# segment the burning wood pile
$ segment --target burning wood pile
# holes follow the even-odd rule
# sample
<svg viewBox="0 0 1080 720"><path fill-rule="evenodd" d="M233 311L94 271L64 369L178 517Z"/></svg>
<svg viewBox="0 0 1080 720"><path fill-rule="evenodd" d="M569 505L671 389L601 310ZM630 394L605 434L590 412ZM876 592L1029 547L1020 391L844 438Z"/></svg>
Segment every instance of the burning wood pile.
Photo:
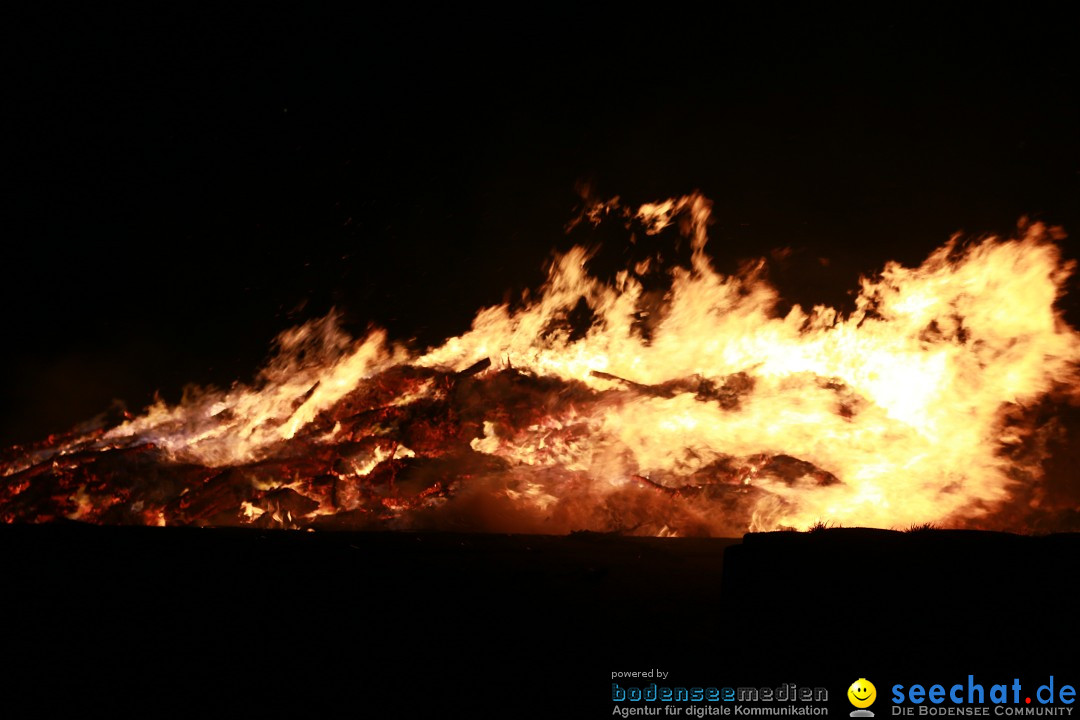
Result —
<svg viewBox="0 0 1080 720"><path fill-rule="evenodd" d="M380 331L354 342L328 317L283 333L273 359L250 386L191 391L177 407L159 403L140 414L108 414L71 432L0 452L0 519L9 523L69 519L95 523L362 529L426 528L512 532L604 531L656 535L737 535L749 529L805 528L819 521L892 528L927 522L950 527L1075 528L1078 501L1045 492L1045 464L1062 432L1053 409L1073 399L1080 338L1054 307L1073 265L1061 261L1054 230L1032 224L1018 240L951 241L915 269L889 264L877 278L863 278L853 313L820 306L777 314L778 294L765 279L762 264L748 264L737 277L717 274L704 252L710 203L695 195L631 210L614 201L591 205L583 220L622 223L633 238L676 228L692 248L688 264L664 268L645 259L605 284L587 273L590 253L579 247L556 259L539 297L480 311L471 331L421 355L390 343ZM584 302L589 326L572 330L566 320Z"/></svg>

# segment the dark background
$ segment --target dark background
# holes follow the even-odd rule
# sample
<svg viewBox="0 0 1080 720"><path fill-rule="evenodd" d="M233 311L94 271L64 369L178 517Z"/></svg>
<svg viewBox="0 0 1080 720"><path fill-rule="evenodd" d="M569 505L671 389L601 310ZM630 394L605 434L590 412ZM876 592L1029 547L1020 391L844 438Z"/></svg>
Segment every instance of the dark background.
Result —
<svg viewBox="0 0 1080 720"><path fill-rule="evenodd" d="M540 282L551 251L574 242L562 230L580 203L575 186L588 181L596 194L640 203L700 189L717 203L710 247L721 269L733 270L739 258L790 245L796 253L774 278L794 301L844 303L861 273L894 259L914 264L954 232L1008 233L1022 214L1080 231L1080 103L1075 26L1065 13L988 2L973 9L879 7L871 14L764 6L700 16L677 6L599 16L535 9L491 13L468 9L323 12L277 9L25 10L8 12L5 48L2 223L3 354L0 363L0 444L33 440L92 416L118 397L135 411L159 393L175 402L186 382L224 384L253 377L276 332L337 307L355 334L374 322L423 347L466 329L476 309ZM1064 302L1075 322L1075 301Z"/></svg>

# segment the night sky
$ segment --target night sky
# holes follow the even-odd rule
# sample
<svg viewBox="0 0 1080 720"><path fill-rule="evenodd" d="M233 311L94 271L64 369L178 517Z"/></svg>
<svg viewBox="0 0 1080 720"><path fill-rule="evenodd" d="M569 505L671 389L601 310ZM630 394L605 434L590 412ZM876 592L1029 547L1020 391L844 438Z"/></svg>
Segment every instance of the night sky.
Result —
<svg viewBox="0 0 1080 720"><path fill-rule="evenodd" d="M778 7L700 17L670 4L649 15L592 16L516 9L496 18L471 10L327 13L267 11L222 16L220 10L16 12L6 20L8 61L4 80L2 294L5 322L0 378L0 445L37 439L103 411L115 397L137 411L157 392L175 402L186 383L223 385L253 377L277 332L337 307L354 334L375 323L422 348L466 329L476 310L540 282L551 251L574 243L562 230L581 202L574 188L588 182L596 194L642 203L699 189L716 202L710 249L722 270L776 247L792 247L792 265L777 269L775 280L793 301L843 304L862 273L893 259L915 264L954 232L1008 233L1023 214L1066 227L1066 256L1080 256L1080 74L1075 27L1066 15L988 3L973 14L897 6L893 15L793 14ZM1080 321L1080 300L1064 302L1072 322Z"/></svg>

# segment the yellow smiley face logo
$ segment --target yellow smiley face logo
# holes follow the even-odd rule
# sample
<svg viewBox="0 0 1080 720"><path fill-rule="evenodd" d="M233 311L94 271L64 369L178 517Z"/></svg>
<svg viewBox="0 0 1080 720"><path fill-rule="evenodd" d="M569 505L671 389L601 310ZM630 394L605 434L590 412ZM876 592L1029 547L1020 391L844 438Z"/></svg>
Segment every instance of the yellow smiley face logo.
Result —
<svg viewBox="0 0 1080 720"><path fill-rule="evenodd" d="M866 708L873 704L876 698L876 689L873 684L864 678L860 678L849 687L847 694L851 704L857 708Z"/></svg>

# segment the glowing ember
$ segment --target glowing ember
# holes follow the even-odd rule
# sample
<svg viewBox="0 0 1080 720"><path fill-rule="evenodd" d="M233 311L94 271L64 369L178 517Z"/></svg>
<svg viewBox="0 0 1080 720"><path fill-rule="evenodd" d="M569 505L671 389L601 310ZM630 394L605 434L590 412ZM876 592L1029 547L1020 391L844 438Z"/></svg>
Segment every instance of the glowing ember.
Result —
<svg viewBox="0 0 1080 720"><path fill-rule="evenodd" d="M389 344L381 331L355 342L338 329L333 316L288 331L278 338L278 354L252 386L189 394L178 406L154 405L143 414L0 453L0 515L6 522L39 522L62 517L104 523L473 529L557 533L583 529L662 535L738 534L748 529L805 528L817 522L901 528L915 523L1017 529L1052 527L1077 507L1048 507L1038 489L1056 424L1046 420L1052 403L1072 400L1080 341L1054 307L1073 265L1061 262L1055 231L1034 223L1017 240L950 241L915 269L889 263L877 278L863 280L851 315L821 306L777 316L778 293L765 281L762 261L729 278L714 271L704 251L711 203L697 194L629 211L614 201L591 206L583 220L624 222L629 231L653 235L677 227L691 245L688 266L661 267L660 258L637 263L607 284L588 274L589 252L579 247L556 259L538 298L480 311L470 331L421 356ZM584 301L592 317L586 328L569 321Z"/></svg>

